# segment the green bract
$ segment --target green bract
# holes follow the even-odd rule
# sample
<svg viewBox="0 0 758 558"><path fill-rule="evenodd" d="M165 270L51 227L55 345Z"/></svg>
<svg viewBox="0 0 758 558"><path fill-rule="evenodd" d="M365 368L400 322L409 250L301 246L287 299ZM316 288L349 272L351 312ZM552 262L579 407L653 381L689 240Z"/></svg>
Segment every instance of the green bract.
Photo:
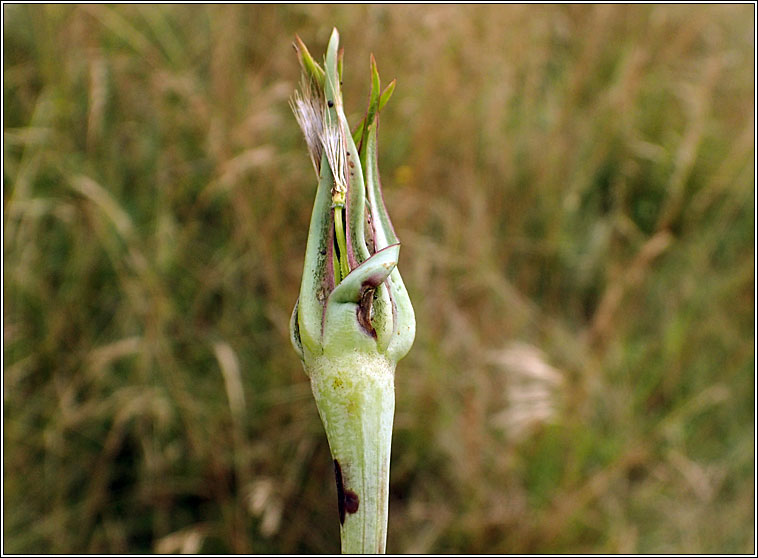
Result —
<svg viewBox="0 0 758 558"><path fill-rule="evenodd" d="M295 44L304 74L301 88L292 99L292 108L305 136L318 184L307 244L300 293L291 320L292 341L309 375L318 410L325 428L334 461L343 553L384 553L388 505L389 464L394 408L394 372L397 362L407 354L415 337L415 316L397 266L400 245L383 202L377 164L377 129L379 112L394 91L394 81L382 92L373 55L371 61L372 85L368 108L363 120L352 134L344 113L341 89L342 66L337 29L331 35L323 68L316 62L298 37Z"/></svg>

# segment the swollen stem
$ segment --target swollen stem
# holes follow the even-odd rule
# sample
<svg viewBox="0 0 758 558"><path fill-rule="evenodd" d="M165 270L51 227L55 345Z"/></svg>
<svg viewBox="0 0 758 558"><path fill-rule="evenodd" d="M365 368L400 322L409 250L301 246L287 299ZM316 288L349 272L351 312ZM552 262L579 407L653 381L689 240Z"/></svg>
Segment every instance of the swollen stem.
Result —
<svg viewBox="0 0 758 558"><path fill-rule="evenodd" d="M346 554L384 553L386 545L388 510L390 456L394 409L394 363L382 356L353 352L336 356L323 356L314 360L308 368L313 392L321 419L324 425L334 463L342 552Z"/></svg>

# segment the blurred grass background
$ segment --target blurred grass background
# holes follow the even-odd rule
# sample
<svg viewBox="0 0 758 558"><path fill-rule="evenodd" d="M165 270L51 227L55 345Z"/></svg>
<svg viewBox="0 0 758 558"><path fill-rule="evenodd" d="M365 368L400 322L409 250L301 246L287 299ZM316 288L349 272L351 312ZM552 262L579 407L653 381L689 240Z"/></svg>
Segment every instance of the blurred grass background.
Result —
<svg viewBox="0 0 758 558"><path fill-rule="evenodd" d="M315 184L303 141L287 103L300 75L291 42L297 32L320 58L333 25L340 29L345 50L345 97L349 121L356 123L366 107L371 51L386 82L397 76L397 92L382 114L380 149L386 201L403 244L400 267L418 315L416 346L396 370L397 410L392 460L389 553L754 553L754 333L754 5L304 6L4 5L4 245L4 493L5 553L321 553L339 551L336 499L328 448L304 372L288 340L288 319L297 294Z"/></svg>

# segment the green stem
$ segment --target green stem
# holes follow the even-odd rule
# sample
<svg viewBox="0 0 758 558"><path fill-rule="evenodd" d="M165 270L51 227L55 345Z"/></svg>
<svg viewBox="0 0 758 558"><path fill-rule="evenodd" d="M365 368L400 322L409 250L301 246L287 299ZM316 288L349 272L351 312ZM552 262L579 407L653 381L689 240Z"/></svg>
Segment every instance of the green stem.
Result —
<svg viewBox="0 0 758 558"><path fill-rule="evenodd" d="M335 282L336 284L347 276L350 272L347 254L346 241L346 237L343 224L342 207L340 206L335 206L334 211L334 221L335 235L337 242L340 277L335 277Z"/></svg>
<svg viewBox="0 0 758 558"><path fill-rule="evenodd" d="M312 388L334 460L340 513L342 552L346 554L384 553L386 545L388 509L390 456L394 405L394 363L381 356L355 352L343 355L326 355L313 361L309 367Z"/></svg>

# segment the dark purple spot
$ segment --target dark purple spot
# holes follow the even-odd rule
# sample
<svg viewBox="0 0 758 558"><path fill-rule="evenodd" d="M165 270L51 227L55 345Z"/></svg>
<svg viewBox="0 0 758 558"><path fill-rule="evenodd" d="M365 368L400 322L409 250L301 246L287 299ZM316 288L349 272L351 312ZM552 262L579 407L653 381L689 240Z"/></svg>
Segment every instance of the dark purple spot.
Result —
<svg viewBox="0 0 758 558"><path fill-rule="evenodd" d="M332 108L334 105L333 101L331 100L329 100L327 101L328 107Z"/></svg>
<svg viewBox="0 0 758 558"><path fill-rule="evenodd" d="M337 490L339 516L341 525L344 525L345 516L345 512L352 514L357 512L359 507L359 497L354 491L344 488L341 467L338 461L335 458L334 465Z"/></svg>
<svg viewBox="0 0 758 558"><path fill-rule="evenodd" d="M350 490L345 490L345 509L348 513L352 514L357 512L359 507L359 500L358 496L354 491Z"/></svg>
<svg viewBox="0 0 758 558"><path fill-rule="evenodd" d="M341 524L344 524L345 514L345 496L341 468L339 463L335 458L334 463L334 467L336 480L339 516Z"/></svg>

